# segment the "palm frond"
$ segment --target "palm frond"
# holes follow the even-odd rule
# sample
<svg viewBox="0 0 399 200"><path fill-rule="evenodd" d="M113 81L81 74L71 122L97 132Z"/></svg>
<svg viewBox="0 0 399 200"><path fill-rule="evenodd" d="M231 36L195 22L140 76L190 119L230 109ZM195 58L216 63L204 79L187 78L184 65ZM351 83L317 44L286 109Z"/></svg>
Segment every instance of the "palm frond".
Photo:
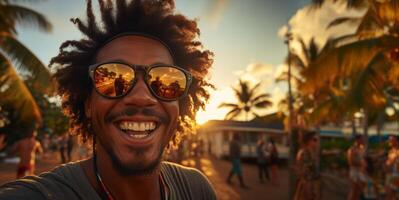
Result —
<svg viewBox="0 0 399 200"><path fill-rule="evenodd" d="M298 54L294 53L290 53L289 56L287 56L285 63L289 64L293 67L300 69L302 69L306 67L307 63L308 60L303 60Z"/></svg>
<svg viewBox="0 0 399 200"><path fill-rule="evenodd" d="M245 81L241 80L239 80L239 86L236 91L236 95L237 94L240 101L244 103L248 102L250 99L250 94L249 83Z"/></svg>
<svg viewBox="0 0 399 200"><path fill-rule="evenodd" d="M346 3L347 7L349 8L362 9L368 7L369 3L369 0L312 0L312 7L313 9L317 9L321 7L326 1L331 1L335 3L336 2L341 2Z"/></svg>
<svg viewBox="0 0 399 200"><path fill-rule="evenodd" d="M42 31L49 32L52 30L52 26L50 22L46 19L46 17L39 13L31 9L22 6L6 4L7 5L0 5L0 17L9 21L12 21L16 23L14 24L20 24L26 26L31 26L35 28L37 28Z"/></svg>
<svg viewBox="0 0 399 200"><path fill-rule="evenodd" d="M319 54L320 48L316 42L314 37L313 36L309 42L308 48L307 50L308 54L307 52L308 56L309 54L307 62L309 63L314 61L318 56Z"/></svg>
<svg viewBox="0 0 399 200"><path fill-rule="evenodd" d="M19 77L9 61L1 54L0 55L0 106L9 109L13 111L13 119L11 123L19 125L26 127L34 128L38 126L41 122L41 116L39 108L36 103L29 90L24 83L24 81Z"/></svg>
<svg viewBox="0 0 399 200"><path fill-rule="evenodd" d="M354 42L359 41L359 35L356 33L352 33L354 34L350 34L328 39L326 43L322 49L320 50L320 54L323 52L329 51L330 50L336 47L337 47Z"/></svg>
<svg viewBox="0 0 399 200"><path fill-rule="evenodd" d="M230 120L236 118L242 111L242 109L238 108L234 108L236 109L233 109L230 111L225 115L225 119Z"/></svg>
<svg viewBox="0 0 399 200"><path fill-rule="evenodd" d="M311 63L306 70L301 73L307 81L302 86L301 90L313 93L314 89L333 81L338 76L346 77L366 67L374 56L379 52L393 48L399 45L399 41L393 36L386 35L381 37L370 39L362 40L347 44L331 50L323 52L316 61Z"/></svg>
<svg viewBox="0 0 399 200"><path fill-rule="evenodd" d="M348 25L355 26L356 26L362 22L363 17L339 17L341 18L337 18L331 22L330 22L326 28L327 29L329 29L336 26L344 24L344 23Z"/></svg>
<svg viewBox="0 0 399 200"><path fill-rule="evenodd" d="M14 37L11 35L0 31L0 42L1 44L0 48L3 52L7 54L16 65L16 67L22 70L27 71L35 78L35 82L36 90L41 91L44 93L50 93L54 91L54 84L52 84L51 74L45 65L27 48Z"/></svg>
<svg viewBox="0 0 399 200"><path fill-rule="evenodd" d="M385 95L383 91L385 81L385 75L389 69L389 65L386 61L385 57L382 53L378 53L370 62L366 68L355 78L355 82L352 88L348 92L348 97L347 95L348 103L346 103L352 107L356 107L360 108L367 107L371 110L376 109L380 109L386 105L387 100Z"/></svg>
<svg viewBox="0 0 399 200"><path fill-rule="evenodd" d="M272 102L271 102L267 100L262 100L264 101L257 102L253 105L257 108L266 108L272 106Z"/></svg>
<svg viewBox="0 0 399 200"><path fill-rule="evenodd" d="M223 103L219 105L218 108L222 108L225 107L230 108L228 107L233 108L239 107L239 105L232 103Z"/></svg>
<svg viewBox="0 0 399 200"><path fill-rule="evenodd" d="M256 85L249 89L249 95L248 93L249 99L250 100L251 100L255 97L253 97L256 93L256 92L259 88L261 86L261 82L257 83Z"/></svg>
<svg viewBox="0 0 399 200"><path fill-rule="evenodd" d="M307 46L304 40L302 39L304 38L299 37L298 40L299 44L300 42L301 48L301 52L304 56L307 63L310 59L310 57Z"/></svg>
<svg viewBox="0 0 399 200"><path fill-rule="evenodd" d="M261 94L252 99L252 102L256 102L260 100L267 99L269 99L271 97L270 94L266 93L262 93L264 94Z"/></svg>
<svg viewBox="0 0 399 200"><path fill-rule="evenodd" d="M357 28L356 33L364 38L365 37L369 35L373 37L378 31L382 31L384 28L384 21L383 23L374 9L369 9L364 16L363 16L361 21Z"/></svg>

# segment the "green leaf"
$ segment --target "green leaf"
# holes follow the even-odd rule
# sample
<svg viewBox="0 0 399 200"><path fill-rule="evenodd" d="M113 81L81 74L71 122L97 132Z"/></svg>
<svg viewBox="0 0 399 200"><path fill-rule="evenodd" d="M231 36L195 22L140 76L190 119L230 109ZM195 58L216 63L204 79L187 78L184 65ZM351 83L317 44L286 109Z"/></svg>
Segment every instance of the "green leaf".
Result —
<svg viewBox="0 0 399 200"><path fill-rule="evenodd" d="M12 123L20 126L29 127L33 128L38 126L41 122L41 116L39 108L36 103L29 90L26 86L23 80L19 77L9 61L1 54L0 55L0 106L9 110L13 111Z"/></svg>

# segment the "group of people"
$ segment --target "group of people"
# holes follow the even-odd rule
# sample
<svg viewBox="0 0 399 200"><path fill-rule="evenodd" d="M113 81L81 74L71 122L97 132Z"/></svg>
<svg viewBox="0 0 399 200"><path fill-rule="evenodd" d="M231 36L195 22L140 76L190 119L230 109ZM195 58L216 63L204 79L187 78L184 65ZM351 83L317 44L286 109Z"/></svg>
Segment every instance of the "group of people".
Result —
<svg viewBox="0 0 399 200"><path fill-rule="evenodd" d="M267 143L262 139L258 139L256 150L258 171L259 177L259 182L263 184L265 179L268 179L272 184L277 186L279 184L278 177L278 165L279 161L278 152L274 139L270 137L267 141ZM229 145L229 157L231 161L232 166L226 181L228 184L232 184L232 180L233 176L237 176L241 187L244 188L250 188L244 183L243 173L241 165L241 149L240 134L234 134L232 140Z"/></svg>
<svg viewBox="0 0 399 200"><path fill-rule="evenodd" d="M278 177L278 165L279 161L278 152L274 139L270 137L269 139L268 137L267 143L262 139L258 140L256 149L257 161L258 168L259 180L260 183L264 183L265 178L269 180L273 185L277 185L279 184Z"/></svg>
<svg viewBox="0 0 399 200"><path fill-rule="evenodd" d="M73 161L72 156L72 152L74 145L74 141L72 136L67 134L58 135L51 137L47 134L45 134L39 140L37 136L37 131L30 131L30 132L10 146L6 150L7 154L11 156L15 156L19 159L17 167L16 177L21 178L28 175L34 175L35 173L36 163L37 157L44 159L54 159L52 152L58 151L60 155L60 162L64 163ZM6 146L6 134L0 134L0 150L4 150ZM81 157L79 152L79 159L83 159L85 157ZM83 146L78 148L85 148Z"/></svg>
<svg viewBox="0 0 399 200"><path fill-rule="evenodd" d="M378 186L379 182L374 177L375 162L372 161L383 159L382 166L383 176L385 180L381 181L384 186L385 200L394 200L399 198L399 136L392 135L388 137L388 141L389 151L382 154L378 152L375 156L366 154L365 139L362 135L357 135L352 146L347 150L347 157L349 168L349 177L351 184L351 188L348 196L348 200L367 199L381 199L380 193L380 189Z"/></svg>
<svg viewBox="0 0 399 200"><path fill-rule="evenodd" d="M347 199L350 200L376 200L380 199L391 200L399 199L399 136L390 135L388 139L389 152L383 154L379 153L375 155L370 155L366 154L365 139L363 135L355 135L353 145L347 151L347 161L349 168L349 172L350 188ZM315 131L304 131L301 135L301 147L297 153L294 171L296 171L298 179L294 196L294 200L317 200L321 199L321 187L320 170L317 165L318 161L317 151L319 139ZM375 178L375 163L383 158L382 170L385 180L380 182L384 187L384 198L382 198L381 191Z"/></svg>

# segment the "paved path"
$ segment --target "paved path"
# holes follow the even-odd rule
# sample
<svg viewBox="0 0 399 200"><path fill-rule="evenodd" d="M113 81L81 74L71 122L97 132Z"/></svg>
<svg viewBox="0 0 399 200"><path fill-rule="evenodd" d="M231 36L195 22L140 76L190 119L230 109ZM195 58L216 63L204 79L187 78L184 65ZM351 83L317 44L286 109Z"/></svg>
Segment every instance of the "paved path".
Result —
<svg viewBox="0 0 399 200"><path fill-rule="evenodd" d="M242 164L245 183L249 186L249 189L243 189L239 186L237 178L233 178L233 185L226 184L226 178L230 170L231 166L228 161L216 159L211 157L202 157L204 158L191 159L183 161L184 165L197 168L205 173L215 188L219 200L254 200L252 199L261 200L289 200L288 187L288 172L287 168L281 168L279 171L280 182L277 186L267 182L263 184L259 183L257 166L253 164ZM337 200L346 199L346 196L348 187L345 177L335 177L331 175L323 179L323 183L322 200Z"/></svg>
<svg viewBox="0 0 399 200"><path fill-rule="evenodd" d="M184 160L182 163L187 166L195 167L204 172L204 174L208 177L215 189L219 200L250 200L254 199L261 200L284 200L288 199L288 171L285 169L280 169L280 173L281 181L279 186L275 186L270 183L260 184L258 180L256 166L251 164L243 164L243 171L246 184L251 188L249 189L244 189L240 188L237 180L233 178L233 184L229 185L225 181L230 169L230 163L226 161L207 157L199 158ZM12 164L0 163L0 185L11 180L15 179L16 171L16 165ZM37 162L37 168L36 173L38 174L44 171L50 170L59 164L59 158L58 154L53 154L47 159ZM333 190L324 190L323 200L334 200L345 199L343 196Z"/></svg>

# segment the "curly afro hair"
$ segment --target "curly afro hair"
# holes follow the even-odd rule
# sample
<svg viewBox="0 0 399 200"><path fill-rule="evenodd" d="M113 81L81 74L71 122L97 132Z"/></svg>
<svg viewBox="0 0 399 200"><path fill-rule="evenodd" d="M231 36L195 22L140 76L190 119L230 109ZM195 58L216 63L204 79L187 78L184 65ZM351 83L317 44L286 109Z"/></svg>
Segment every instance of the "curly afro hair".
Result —
<svg viewBox="0 0 399 200"><path fill-rule="evenodd" d="M210 98L206 88L214 87L205 79L213 62L213 53L208 50L204 50L198 38L200 34L196 21L188 19L180 14L176 14L174 10L175 6L173 0L132 0L128 2L124 0L98 0L100 9L101 23L97 23L93 10L91 0L87 0L87 18L85 22L78 18L70 19L84 35L83 39L66 41L61 45L59 54L50 60L50 67L55 67L58 71L53 75L58 85L58 93L62 98L62 107L64 112L70 119L70 125L71 133L80 136L83 142L91 139L93 135L89 128L90 121L85 114L84 103L93 89L88 72L88 66L91 65L99 49L111 38L121 33L134 32L146 34L158 38L166 44L172 51L175 64L191 72L193 76L193 80L187 96L179 101L180 112L178 129L168 146L176 146L186 129L190 129L196 113L200 108L204 108L205 103Z"/></svg>

